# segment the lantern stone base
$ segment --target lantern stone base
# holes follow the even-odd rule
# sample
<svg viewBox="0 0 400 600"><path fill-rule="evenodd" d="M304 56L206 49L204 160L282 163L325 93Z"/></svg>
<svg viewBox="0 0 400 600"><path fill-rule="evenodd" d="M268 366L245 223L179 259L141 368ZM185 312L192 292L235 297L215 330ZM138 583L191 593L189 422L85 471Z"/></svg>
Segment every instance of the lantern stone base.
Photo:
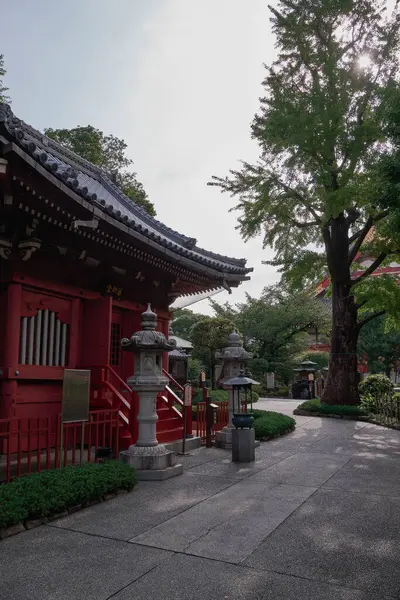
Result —
<svg viewBox="0 0 400 600"><path fill-rule="evenodd" d="M232 448L232 432L237 429L225 427L221 430L215 433L215 446L219 448L231 450ZM256 440L254 442L254 448L260 447L260 441Z"/></svg>
<svg viewBox="0 0 400 600"><path fill-rule="evenodd" d="M138 480L164 480L183 473L183 465L176 462L176 453L168 450L162 445L146 447L131 445L128 450L120 452L120 461L135 468L137 473Z"/></svg>
<svg viewBox="0 0 400 600"><path fill-rule="evenodd" d="M255 462L255 434L254 429L234 429L232 432L232 462Z"/></svg>
<svg viewBox="0 0 400 600"><path fill-rule="evenodd" d="M215 433L215 446L219 448L227 449L231 449L232 447L232 434L233 428L225 427L223 429Z"/></svg>

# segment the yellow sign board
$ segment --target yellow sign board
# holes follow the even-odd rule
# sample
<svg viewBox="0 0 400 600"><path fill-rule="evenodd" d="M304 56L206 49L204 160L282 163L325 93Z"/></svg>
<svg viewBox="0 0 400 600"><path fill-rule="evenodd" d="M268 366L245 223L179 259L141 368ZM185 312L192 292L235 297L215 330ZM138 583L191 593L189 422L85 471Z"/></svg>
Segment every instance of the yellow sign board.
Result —
<svg viewBox="0 0 400 600"><path fill-rule="evenodd" d="M88 420L89 416L90 382L90 370L86 370L64 369L62 404L62 422L83 422Z"/></svg>

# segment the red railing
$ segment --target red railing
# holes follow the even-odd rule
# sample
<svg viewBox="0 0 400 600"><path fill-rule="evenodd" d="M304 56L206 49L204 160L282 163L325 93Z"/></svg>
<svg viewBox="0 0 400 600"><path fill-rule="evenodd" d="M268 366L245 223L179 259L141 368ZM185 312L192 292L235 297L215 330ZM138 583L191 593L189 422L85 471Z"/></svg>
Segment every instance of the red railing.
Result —
<svg viewBox="0 0 400 600"><path fill-rule="evenodd" d="M8 482L17 477L35 472L86 462L94 461L97 449L101 447L109 447L116 458L119 453L119 430L122 424L118 409L89 411L89 421L82 423L64 423L61 433L61 416L56 416L41 418L20 418L0 419L0 482Z"/></svg>
<svg viewBox="0 0 400 600"><path fill-rule="evenodd" d="M214 419L212 427L212 438L214 438L216 432L221 430L224 427L228 425L228 420L229 416L228 409L228 401L215 403L216 408L213 409L214 413ZM197 405L196 419L197 429L197 434L204 442L206 439L206 431L207 421L206 417L207 413L207 402L199 402Z"/></svg>
<svg viewBox="0 0 400 600"><path fill-rule="evenodd" d="M174 411L177 416L179 416L183 423L184 403L183 399L178 396L171 387L167 385L165 389L165 393L161 393L161 399L168 405L170 409ZM190 407L186 407L186 435L191 437L192 433L192 412ZM176 387L183 395L185 390L183 386L176 381L168 372L167 370L163 369L163 374L169 379L170 383ZM177 404L180 406L181 410L180 410L174 405Z"/></svg>

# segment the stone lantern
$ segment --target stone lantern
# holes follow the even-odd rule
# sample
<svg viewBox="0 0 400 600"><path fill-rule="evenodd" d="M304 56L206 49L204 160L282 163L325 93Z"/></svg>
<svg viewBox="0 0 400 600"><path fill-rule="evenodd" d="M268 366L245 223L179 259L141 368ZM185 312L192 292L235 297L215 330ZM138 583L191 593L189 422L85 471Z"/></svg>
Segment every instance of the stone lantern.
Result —
<svg viewBox="0 0 400 600"><path fill-rule="evenodd" d="M244 371L248 360L252 358L252 354L246 351L243 347L243 343L239 334L235 330L228 336L227 345L221 352L216 352L216 358L222 362L223 376L222 384L226 381L235 377L239 376L240 372ZM228 425L220 431L216 433L215 440L215 446L223 448L231 448L232 444L232 430L234 427L232 421L234 410L234 401L232 387L228 391Z"/></svg>
<svg viewBox="0 0 400 600"><path fill-rule="evenodd" d="M136 443L120 453L121 461L129 464L137 469L138 478L148 480L164 479L183 473L182 465L176 463L176 454L166 449L164 445L158 443L156 435L157 413L157 394L164 390L168 381L162 371L162 363L163 353L170 351L175 347L175 341L167 340L162 332L156 331L157 319L149 304L146 311L142 315L141 330L133 334L131 338L125 338L121 340L122 349L134 353L135 364L134 375L127 380L128 386L139 395L138 429L138 438Z"/></svg>

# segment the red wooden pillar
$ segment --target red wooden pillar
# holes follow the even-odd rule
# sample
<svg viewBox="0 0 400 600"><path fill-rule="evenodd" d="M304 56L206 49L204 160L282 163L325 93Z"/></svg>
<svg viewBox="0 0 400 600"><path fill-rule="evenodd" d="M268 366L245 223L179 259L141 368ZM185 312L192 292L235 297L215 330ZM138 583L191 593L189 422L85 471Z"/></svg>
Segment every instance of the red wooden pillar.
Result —
<svg viewBox="0 0 400 600"><path fill-rule="evenodd" d="M165 336L168 340L169 334L169 321L166 319L160 319L159 322L160 326L160 330ZM169 372L169 363L168 352L164 352L163 355L162 362L162 368Z"/></svg>
<svg viewBox="0 0 400 600"><path fill-rule="evenodd" d="M16 401L17 388L16 371L18 371L19 359L20 327L20 320L22 297L22 284L13 282L8 285L7 302L7 317L5 330L4 351L4 371L7 378L3 380L2 391L2 401L0 405L0 418L8 418L13 416L13 407Z"/></svg>

